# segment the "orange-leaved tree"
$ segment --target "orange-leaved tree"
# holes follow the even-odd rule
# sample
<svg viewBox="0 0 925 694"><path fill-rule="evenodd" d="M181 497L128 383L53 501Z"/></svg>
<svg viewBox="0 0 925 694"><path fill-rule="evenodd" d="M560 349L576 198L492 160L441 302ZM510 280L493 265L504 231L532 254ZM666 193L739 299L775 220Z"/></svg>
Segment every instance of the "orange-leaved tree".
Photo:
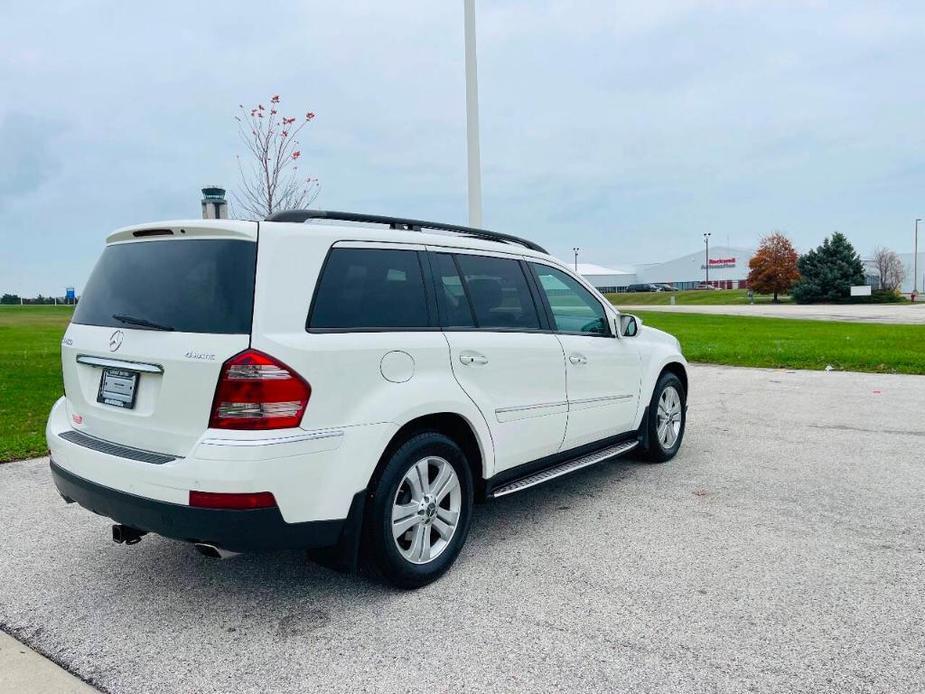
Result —
<svg viewBox="0 0 925 694"><path fill-rule="evenodd" d="M778 294L788 292L800 277L797 265L798 255L789 239L780 232L774 232L762 238L757 252L749 261L748 287L758 293L773 294L773 302L778 302Z"/></svg>

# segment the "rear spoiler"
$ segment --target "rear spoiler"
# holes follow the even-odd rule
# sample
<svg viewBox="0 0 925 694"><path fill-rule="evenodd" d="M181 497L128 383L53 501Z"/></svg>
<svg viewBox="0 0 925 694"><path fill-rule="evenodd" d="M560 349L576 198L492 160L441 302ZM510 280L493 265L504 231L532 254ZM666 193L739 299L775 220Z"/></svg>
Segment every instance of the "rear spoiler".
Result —
<svg viewBox="0 0 925 694"><path fill-rule="evenodd" d="M258 223L238 220L209 220L195 219L193 220L176 220L123 227L110 234L106 240L107 244L144 240L183 238L226 238L257 241Z"/></svg>

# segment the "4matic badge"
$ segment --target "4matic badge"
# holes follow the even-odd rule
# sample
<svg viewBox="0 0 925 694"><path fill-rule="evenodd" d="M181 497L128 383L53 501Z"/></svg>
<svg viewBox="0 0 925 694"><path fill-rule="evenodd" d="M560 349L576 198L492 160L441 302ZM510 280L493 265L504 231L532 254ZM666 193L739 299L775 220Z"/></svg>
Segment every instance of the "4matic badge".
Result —
<svg viewBox="0 0 925 694"><path fill-rule="evenodd" d="M185 357L189 359L204 360L214 361L216 359L216 355L213 353L204 353L193 351L189 351L185 353Z"/></svg>

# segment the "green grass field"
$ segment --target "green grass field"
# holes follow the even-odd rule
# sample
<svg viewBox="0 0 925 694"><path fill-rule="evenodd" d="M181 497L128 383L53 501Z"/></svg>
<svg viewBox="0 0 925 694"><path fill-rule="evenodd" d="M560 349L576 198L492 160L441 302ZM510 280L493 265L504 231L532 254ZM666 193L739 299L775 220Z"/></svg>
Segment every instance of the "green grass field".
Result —
<svg viewBox="0 0 925 694"><path fill-rule="evenodd" d="M52 404L63 392L60 356L60 341L72 313L72 307L40 306L0 306L0 462L41 455L46 450L44 427Z"/></svg>
<svg viewBox="0 0 925 694"><path fill-rule="evenodd" d="M677 305L712 305L749 304L747 289L731 289L729 290L693 290L670 292L620 293L607 294L606 297L615 305L669 305L673 296ZM773 297L769 295L755 295L754 299L755 303L771 303ZM779 299L781 303L790 303L790 298L782 295Z"/></svg>
<svg viewBox="0 0 925 694"><path fill-rule="evenodd" d="M925 374L925 330L922 326L886 325L691 314L639 312L645 324L666 330L678 337L689 361L745 366L820 369L830 365L837 369L874 372ZM45 451L44 426L51 405L63 393L59 344L71 314L69 307L39 306L0 306L0 462L42 455Z"/></svg>
<svg viewBox="0 0 925 694"><path fill-rule="evenodd" d="M742 366L808 369L824 369L829 365L839 370L891 373L925 374L925 327L914 325L893 325L696 314L680 314L656 312L638 312L644 324L670 332L678 338L689 361Z"/></svg>

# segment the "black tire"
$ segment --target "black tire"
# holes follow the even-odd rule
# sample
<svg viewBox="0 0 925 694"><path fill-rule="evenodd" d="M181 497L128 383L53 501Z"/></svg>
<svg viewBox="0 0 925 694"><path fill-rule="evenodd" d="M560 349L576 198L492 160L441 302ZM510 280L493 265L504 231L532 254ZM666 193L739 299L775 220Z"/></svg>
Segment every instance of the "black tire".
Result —
<svg viewBox="0 0 925 694"><path fill-rule="evenodd" d="M660 463L670 460L675 456L682 443L686 427L686 392L680 379L674 373L666 371L661 374L654 389L649 405L647 421L647 447L642 453L642 457L649 462ZM662 443L659 434L659 403L663 394L668 388L674 388L680 399L680 428L673 443L667 446Z"/></svg>
<svg viewBox="0 0 925 694"><path fill-rule="evenodd" d="M398 448L388 460L375 485L366 518L364 559L375 575L400 588L413 589L429 584L444 574L456 559L466 539L469 530L473 500L473 480L467 460L461 448L451 439L441 433L425 432L414 436ZM401 495L411 494L405 477L419 461L432 456L447 461L456 475L460 491L458 519L454 530L435 558L422 563L415 563L402 554L398 543L407 541L408 535L404 534L398 539L392 535L393 505L401 501ZM437 529L425 524L428 549L436 533L438 544L441 540ZM417 525L408 531L412 536L417 530ZM440 518L438 507L432 511ZM410 496L406 501L413 504ZM404 550L413 552L412 547Z"/></svg>

